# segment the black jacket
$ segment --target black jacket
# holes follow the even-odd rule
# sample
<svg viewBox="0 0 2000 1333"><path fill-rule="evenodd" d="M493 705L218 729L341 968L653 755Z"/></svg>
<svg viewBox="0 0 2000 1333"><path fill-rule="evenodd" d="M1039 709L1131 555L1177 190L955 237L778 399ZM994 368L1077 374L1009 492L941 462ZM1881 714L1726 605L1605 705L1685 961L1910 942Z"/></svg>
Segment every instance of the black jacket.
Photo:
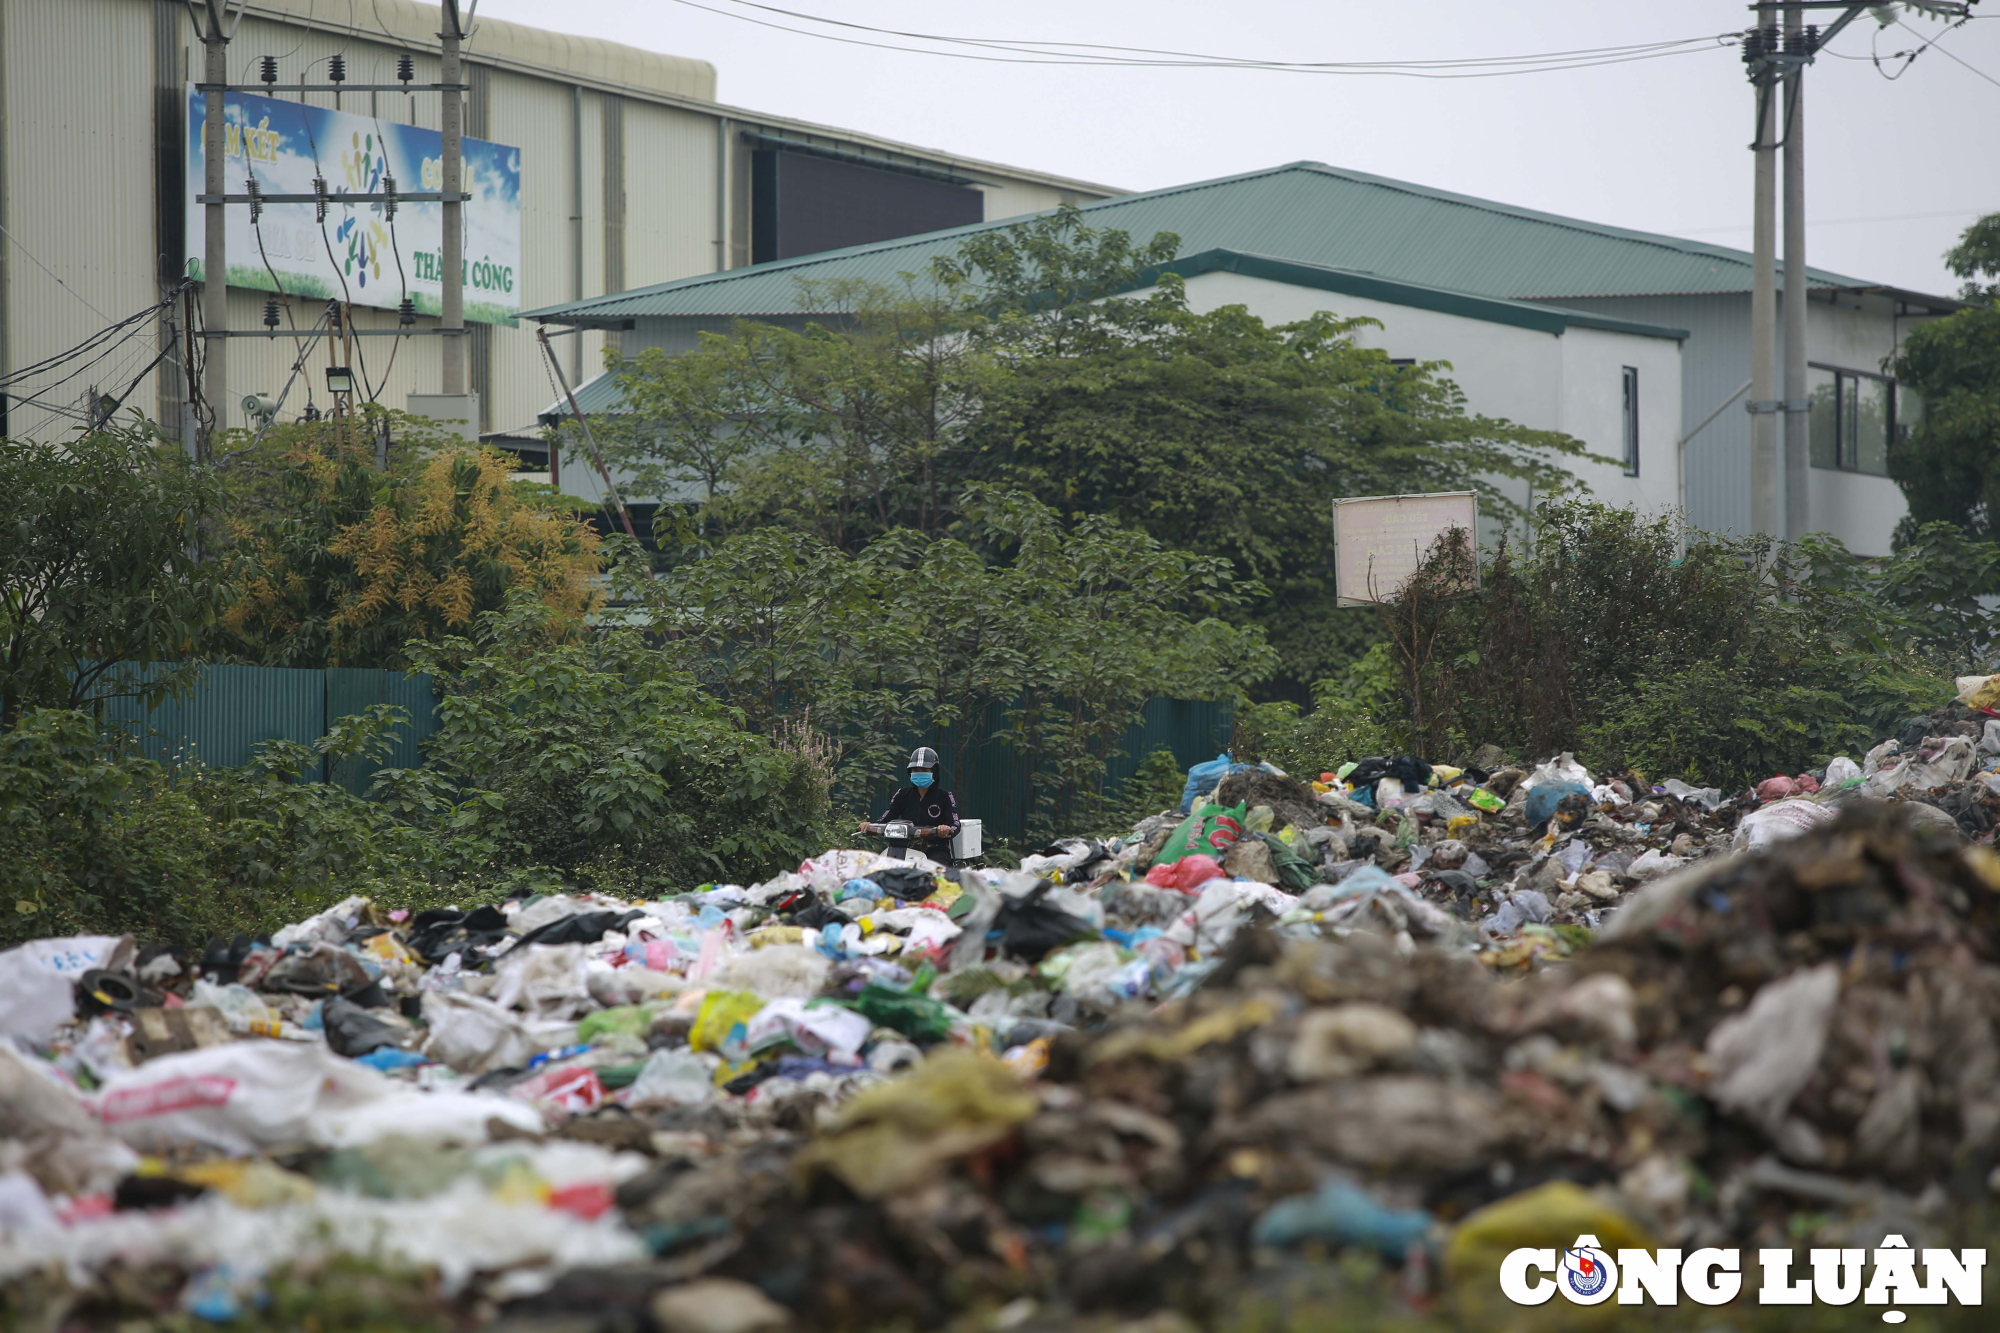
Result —
<svg viewBox="0 0 2000 1333"><path fill-rule="evenodd" d="M948 826L953 836L959 831L960 825L954 794L940 783L935 782L929 788L921 788L909 783L897 789L878 823L906 820L922 828Z"/></svg>

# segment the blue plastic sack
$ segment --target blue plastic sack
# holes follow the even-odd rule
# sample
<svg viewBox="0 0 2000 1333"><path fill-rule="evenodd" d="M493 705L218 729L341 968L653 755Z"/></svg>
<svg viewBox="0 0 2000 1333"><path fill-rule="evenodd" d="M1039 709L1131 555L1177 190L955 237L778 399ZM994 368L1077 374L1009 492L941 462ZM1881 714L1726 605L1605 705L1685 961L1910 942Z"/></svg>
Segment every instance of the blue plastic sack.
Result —
<svg viewBox="0 0 2000 1333"><path fill-rule="evenodd" d="M1214 760L1194 765L1189 769L1179 812L1185 815L1191 813L1195 802L1198 798L1212 792L1234 767L1231 755L1225 751Z"/></svg>
<svg viewBox="0 0 2000 1333"><path fill-rule="evenodd" d="M1581 794L1588 797L1590 793L1589 789L1578 783L1565 781L1552 781L1539 784L1529 791L1526 801L1526 815L1529 828L1534 828L1547 823L1563 799L1573 794Z"/></svg>
<svg viewBox="0 0 2000 1333"><path fill-rule="evenodd" d="M1309 1241L1374 1249L1387 1258L1400 1261L1412 1243L1423 1241L1432 1219L1424 1210L1391 1210L1364 1191L1339 1179L1324 1184L1315 1194L1296 1196L1280 1201L1259 1217L1253 1228L1253 1242L1263 1246L1290 1247Z"/></svg>

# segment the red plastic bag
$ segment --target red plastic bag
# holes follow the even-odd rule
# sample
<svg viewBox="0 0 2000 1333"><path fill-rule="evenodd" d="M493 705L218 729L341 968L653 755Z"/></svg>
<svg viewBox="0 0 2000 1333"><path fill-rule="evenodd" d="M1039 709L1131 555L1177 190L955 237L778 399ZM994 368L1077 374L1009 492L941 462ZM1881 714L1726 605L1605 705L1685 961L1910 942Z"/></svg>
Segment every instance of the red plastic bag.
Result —
<svg viewBox="0 0 2000 1333"><path fill-rule="evenodd" d="M1146 875L1146 881L1155 886L1191 893L1203 883L1223 876L1224 872L1215 859L1201 854L1190 854L1171 864L1154 866Z"/></svg>

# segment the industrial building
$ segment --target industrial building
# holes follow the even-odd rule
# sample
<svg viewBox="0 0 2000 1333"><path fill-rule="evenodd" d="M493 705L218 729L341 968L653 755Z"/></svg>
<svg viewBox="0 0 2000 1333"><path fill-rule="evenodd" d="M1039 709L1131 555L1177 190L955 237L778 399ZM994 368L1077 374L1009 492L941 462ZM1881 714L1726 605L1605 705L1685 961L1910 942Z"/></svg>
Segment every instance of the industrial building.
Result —
<svg viewBox="0 0 2000 1333"><path fill-rule="evenodd" d="M1360 337L1396 357L1448 361L1472 411L1571 434L1621 466L1581 469L1600 499L1657 511L1678 507L1705 530L1751 532L1748 390L1751 256L1744 251L1558 216L1312 162L1303 163L1082 204L1086 222L1146 239L1163 230L1180 236L1190 299L1198 310L1238 302L1274 324L1318 310L1375 316L1385 325ZM1960 308L1957 301L1812 268L1808 276L1813 449L1805 530L1831 532L1859 554L1885 555L1906 504L1885 473L1888 453L1922 408L1883 371L1884 362L1916 323ZM525 311L525 316L571 327L629 327L624 345L681 348L739 318L802 321L800 279L893 282L991 222ZM587 385L584 396L597 410L616 411L615 390L603 379ZM564 472L565 484L586 492L595 482L580 468Z"/></svg>
<svg viewBox="0 0 2000 1333"><path fill-rule="evenodd" d="M1114 193L1103 187L717 103L715 69L706 63L479 17L466 44L465 132L502 155L519 182L509 215L518 262L480 268L467 286L469 373L483 437L524 445L552 391L532 329L509 320L511 312L889 237L1014 216ZM6 0L0 7L0 347L0 376L72 348L174 291L201 253L198 156L202 42L183 0ZM353 84L438 81L439 9L409 0L332 4L310 0L231 0L231 84L328 82L337 70ZM326 285L291 281L283 250L301 267L324 259L370 291L345 286L356 328L398 329L398 298L412 300L416 329L436 325L423 297L425 255L333 253L367 239L326 234L307 221L287 223L280 209L264 210L262 245L230 246L231 329L263 330L272 299L280 332L309 328L324 315ZM175 438L187 431L186 302L174 302L77 374L73 363L7 386L0 429L22 436L66 434L107 402L147 413ZM274 93L231 127L230 191L244 190L237 135L253 169L262 151L326 112L367 120L372 143L439 129L439 93ZM365 395L391 408L439 388L439 338L356 337L354 370ZM298 339L231 339L228 393L277 397L302 358ZM556 343L571 379L592 376L619 332L594 330ZM314 392L324 406L324 344L310 351L279 416L295 418ZM312 163L339 188L336 146L311 143ZM504 289L505 302L475 313L480 281ZM438 187L406 178L403 190Z"/></svg>

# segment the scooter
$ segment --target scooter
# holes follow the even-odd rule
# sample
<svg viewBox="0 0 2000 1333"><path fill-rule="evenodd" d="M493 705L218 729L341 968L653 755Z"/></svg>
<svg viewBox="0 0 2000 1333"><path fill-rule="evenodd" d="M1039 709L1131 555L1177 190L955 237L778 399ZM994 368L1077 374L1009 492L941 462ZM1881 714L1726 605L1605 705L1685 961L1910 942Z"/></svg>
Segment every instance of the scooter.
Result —
<svg viewBox="0 0 2000 1333"><path fill-rule="evenodd" d="M884 854L888 859L899 861L907 859L912 844L926 833L933 833L938 830L920 827L909 821L898 820L885 823L870 823L860 826L863 833L882 838L887 845ZM982 854L980 820L963 820L959 833L948 845L941 860L953 867L969 866L977 863Z"/></svg>

